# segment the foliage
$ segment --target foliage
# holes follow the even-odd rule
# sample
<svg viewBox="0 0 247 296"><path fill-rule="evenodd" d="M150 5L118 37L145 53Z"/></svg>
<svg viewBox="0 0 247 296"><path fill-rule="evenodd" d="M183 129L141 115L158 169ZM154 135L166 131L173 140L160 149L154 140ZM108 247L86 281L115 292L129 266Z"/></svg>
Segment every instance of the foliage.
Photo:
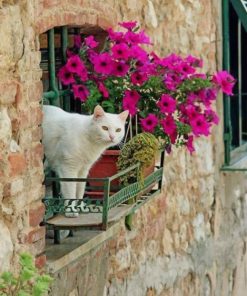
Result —
<svg viewBox="0 0 247 296"><path fill-rule="evenodd" d="M18 275L15 275L11 272L3 272L0 276L0 296L39 296L46 295L49 289L50 284L54 280L47 274L42 273L34 266L33 258L30 254L26 253L22 253L19 260L20 266L20 271Z"/></svg>
<svg viewBox="0 0 247 296"><path fill-rule="evenodd" d="M75 36L74 47L67 50L68 59L66 64L58 71L58 78L63 84L72 86L74 98L81 100L85 112L91 113L96 105L100 104L107 112L119 112L127 109L132 117L138 114L139 122L139 128L143 131L152 133L157 137L165 140L167 152L171 150L172 145L179 146L185 145L191 153L194 149L193 144L194 138L202 136L209 136L213 125L218 123L219 119L212 106L220 89L231 96L234 83L234 78L224 70L212 75L199 72L203 64L201 59L189 55L183 58L173 53L166 57L160 57L153 52L148 51L141 46L152 46L150 39L145 33L139 29L136 22L119 23L123 30L118 32L110 28L103 48L95 41L93 36L82 39L81 35Z"/></svg>
<svg viewBox="0 0 247 296"><path fill-rule="evenodd" d="M159 148L159 143L156 137L150 133L140 133L135 136L129 141L125 144L118 157L117 166L120 171L124 170L137 163L141 163L137 175L134 169L129 172L121 178L121 182L125 187L129 184L137 181L142 182L144 178L144 170L153 164L156 154Z"/></svg>

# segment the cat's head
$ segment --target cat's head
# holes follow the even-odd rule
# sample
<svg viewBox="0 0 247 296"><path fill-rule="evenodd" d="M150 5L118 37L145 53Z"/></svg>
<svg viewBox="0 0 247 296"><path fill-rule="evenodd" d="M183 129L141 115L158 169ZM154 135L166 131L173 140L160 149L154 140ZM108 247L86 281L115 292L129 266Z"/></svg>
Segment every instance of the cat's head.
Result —
<svg viewBox="0 0 247 296"><path fill-rule="evenodd" d="M119 114L114 114L108 113L103 110L101 106L97 105L94 110L94 113L92 117L92 125L91 132L93 132L93 137L96 143L103 144L109 147L114 146L120 143L124 136L125 132L125 123L129 113L128 111L125 111Z"/></svg>

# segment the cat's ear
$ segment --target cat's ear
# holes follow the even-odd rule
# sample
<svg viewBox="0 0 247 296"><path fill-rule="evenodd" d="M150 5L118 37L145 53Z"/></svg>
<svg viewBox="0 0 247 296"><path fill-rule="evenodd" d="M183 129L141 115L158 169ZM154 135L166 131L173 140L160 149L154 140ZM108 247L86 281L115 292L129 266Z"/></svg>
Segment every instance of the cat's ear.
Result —
<svg viewBox="0 0 247 296"><path fill-rule="evenodd" d="M129 114L129 112L130 111L126 110L124 111L118 115L120 119L124 122L125 122Z"/></svg>
<svg viewBox="0 0 247 296"><path fill-rule="evenodd" d="M102 117L102 115L103 117L105 113L103 109L100 105L97 105L94 110L94 114L93 115L94 119L97 119Z"/></svg>

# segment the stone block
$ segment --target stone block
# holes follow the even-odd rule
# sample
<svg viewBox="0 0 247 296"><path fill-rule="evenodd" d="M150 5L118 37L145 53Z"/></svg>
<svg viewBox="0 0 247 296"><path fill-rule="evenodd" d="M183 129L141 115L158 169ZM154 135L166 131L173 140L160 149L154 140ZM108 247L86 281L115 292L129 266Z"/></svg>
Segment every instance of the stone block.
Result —
<svg viewBox="0 0 247 296"><path fill-rule="evenodd" d="M43 254L35 258L35 264L36 268L41 269L45 266L46 262L46 255Z"/></svg>
<svg viewBox="0 0 247 296"><path fill-rule="evenodd" d="M11 177L19 175L23 173L26 168L26 163L25 156L21 153L10 153L8 157L9 164L10 168L10 175Z"/></svg>
<svg viewBox="0 0 247 296"><path fill-rule="evenodd" d="M0 103L3 104L11 104L15 102L15 99L17 91L17 85L15 81L5 81L0 83Z"/></svg>
<svg viewBox="0 0 247 296"><path fill-rule="evenodd" d="M41 109L39 105L38 105L34 107L31 107L31 111L30 109L31 115L31 122L32 126L36 126L41 124L42 123L43 115L42 109Z"/></svg>
<svg viewBox="0 0 247 296"><path fill-rule="evenodd" d="M11 126L11 121L8 114L7 108L0 108L0 144L1 142L5 145L8 145L10 141L12 133Z"/></svg>
<svg viewBox="0 0 247 296"><path fill-rule="evenodd" d="M19 178L11 182L10 192L11 196L13 196L19 193L23 190L23 179Z"/></svg>
<svg viewBox="0 0 247 296"><path fill-rule="evenodd" d="M42 165L43 153L43 145L40 143L39 143L32 149L31 156L31 163L32 167L40 167Z"/></svg>
<svg viewBox="0 0 247 296"><path fill-rule="evenodd" d="M40 224L43 219L45 211L45 207L44 204L36 203L30 208L29 213L29 223L31 227L36 227Z"/></svg>
<svg viewBox="0 0 247 296"><path fill-rule="evenodd" d="M30 101L40 101L42 98L43 89L43 85L41 81L37 81L39 82L36 82L32 84L28 87L28 96Z"/></svg>
<svg viewBox="0 0 247 296"><path fill-rule="evenodd" d="M27 243L29 243L30 244L35 242L41 239L45 238L45 234L46 230L45 231L45 226L41 226L43 227L39 227L30 231L27 236Z"/></svg>
<svg viewBox="0 0 247 296"><path fill-rule="evenodd" d="M30 252L35 256L39 255L44 253L45 247L45 238L43 238L41 239L37 241L36 241L30 245Z"/></svg>
<svg viewBox="0 0 247 296"><path fill-rule="evenodd" d="M7 226L6 226L2 220L0 220L0 238L1 236L0 243L0 274L4 271L5 271L9 270L11 258L13 254L13 244L11 238L10 231Z"/></svg>

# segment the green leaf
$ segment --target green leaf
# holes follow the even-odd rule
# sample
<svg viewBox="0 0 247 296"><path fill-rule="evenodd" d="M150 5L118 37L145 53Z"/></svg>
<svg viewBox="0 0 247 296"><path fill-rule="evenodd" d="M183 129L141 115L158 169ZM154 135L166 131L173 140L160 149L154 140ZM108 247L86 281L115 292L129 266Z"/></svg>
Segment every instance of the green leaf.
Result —
<svg viewBox="0 0 247 296"><path fill-rule="evenodd" d="M11 281L12 281L14 277L12 273L10 272L3 272L1 276L1 279L3 279L3 281L7 283L11 283Z"/></svg>
<svg viewBox="0 0 247 296"><path fill-rule="evenodd" d="M33 287L32 295L35 296L41 296L49 290L49 283L39 282L37 282Z"/></svg>
<svg viewBox="0 0 247 296"><path fill-rule="evenodd" d="M17 295L20 296L32 296L32 294L25 292L27 291L21 290L20 290Z"/></svg>
<svg viewBox="0 0 247 296"><path fill-rule="evenodd" d="M21 254L20 255L20 262L21 266L30 268L31 269L35 269L35 268L32 255L31 255L27 253L23 253Z"/></svg>
<svg viewBox="0 0 247 296"><path fill-rule="evenodd" d="M29 269L25 267L24 267L20 274L20 280L23 281L27 281L31 279L35 274L35 271L33 269Z"/></svg>
<svg viewBox="0 0 247 296"><path fill-rule="evenodd" d="M107 100L102 102L102 106L105 111L110 113L114 113L115 112L115 108L113 103L110 101Z"/></svg>
<svg viewBox="0 0 247 296"><path fill-rule="evenodd" d="M49 287L51 283L53 280L53 278L46 274L42 274L44 275L41 275L37 278L35 283L33 287L33 296L41 296L49 290Z"/></svg>
<svg viewBox="0 0 247 296"><path fill-rule="evenodd" d="M5 291L9 289L12 291L15 291L13 295L18 296L41 296L45 295L48 290L50 285L53 280L54 279L47 274L40 274L38 269L34 265L34 261L33 256L27 253L22 253L19 260L21 267L19 275L15 278L11 272L5 272L0 275L0 296L9 296ZM32 288L32 293L31 291Z"/></svg>
<svg viewBox="0 0 247 296"><path fill-rule="evenodd" d="M3 283L1 284L0 285L0 290L4 289L8 286L7 285Z"/></svg>

